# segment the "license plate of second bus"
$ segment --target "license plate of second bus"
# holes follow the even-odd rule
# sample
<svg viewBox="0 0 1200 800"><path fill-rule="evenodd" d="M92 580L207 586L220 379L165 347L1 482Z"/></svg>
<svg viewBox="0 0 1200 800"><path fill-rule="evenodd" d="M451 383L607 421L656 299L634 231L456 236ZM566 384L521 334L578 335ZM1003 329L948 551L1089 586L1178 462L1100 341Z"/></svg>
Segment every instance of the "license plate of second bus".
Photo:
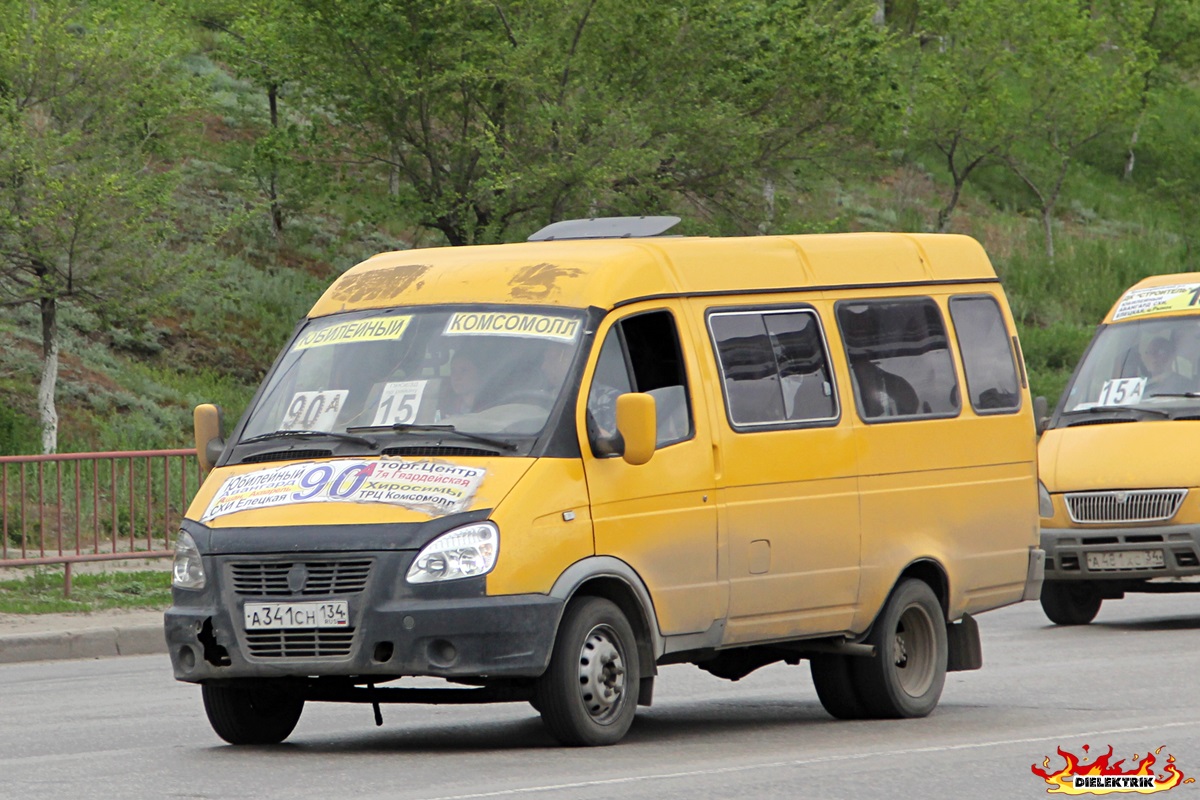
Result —
<svg viewBox="0 0 1200 800"><path fill-rule="evenodd" d="M1146 550L1112 551L1090 552L1086 554L1087 565L1090 570L1114 570L1160 568L1165 565L1164 554L1161 549Z"/></svg>
<svg viewBox="0 0 1200 800"><path fill-rule="evenodd" d="M244 608L245 629L250 630L275 629L307 629L348 627L348 605L346 601L329 601L324 602L272 603L247 603Z"/></svg>

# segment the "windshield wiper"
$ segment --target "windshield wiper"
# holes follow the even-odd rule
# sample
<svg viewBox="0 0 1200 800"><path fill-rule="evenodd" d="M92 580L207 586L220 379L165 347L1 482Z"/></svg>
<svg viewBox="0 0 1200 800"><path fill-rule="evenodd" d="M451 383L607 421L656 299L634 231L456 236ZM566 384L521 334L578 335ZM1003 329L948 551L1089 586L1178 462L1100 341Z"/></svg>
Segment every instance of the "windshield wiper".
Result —
<svg viewBox="0 0 1200 800"><path fill-rule="evenodd" d="M291 438L315 438L322 437L331 438L364 446L373 450L378 449L378 444L366 438L337 432L309 430L281 430L254 436L240 441L239 444L248 444L276 439Z"/></svg>
<svg viewBox="0 0 1200 800"><path fill-rule="evenodd" d="M347 431L362 432L380 432L384 431L403 432L412 432L449 433L464 439L475 441L506 450L512 451L517 449L516 445L502 440L478 434L458 430L453 424L426 424L396 423L389 425L365 426L354 426L347 428Z"/></svg>
<svg viewBox="0 0 1200 800"><path fill-rule="evenodd" d="M1200 398L1200 392L1190 391L1186 391L1184 392L1154 392L1148 395L1151 397L1170 397L1193 398Z"/></svg>

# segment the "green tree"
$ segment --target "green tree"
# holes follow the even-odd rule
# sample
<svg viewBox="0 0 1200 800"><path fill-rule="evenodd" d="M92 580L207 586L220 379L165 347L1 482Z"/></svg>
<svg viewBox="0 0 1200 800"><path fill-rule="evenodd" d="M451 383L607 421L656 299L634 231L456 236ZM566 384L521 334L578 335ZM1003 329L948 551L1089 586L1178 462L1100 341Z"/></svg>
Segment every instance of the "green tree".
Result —
<svg viewBox="0 0 1200 800"><path fill-rule="evenodd" d="M265 201L272 234L277 244L282 244L286 218L306 205L310 192L311 160L304 158L307 126L284 108L284 98L294 85L296 66L286 43L289 32L281 27L287 18L285 11L291 0L250 0L243 2L228 0L195 0L189 14L197 24L218 34L215 56L239 77L249 82L261 92L265 100L265 115L249 149L234 145L236 168L253 182L256 190Z"/></svg>
<svg viewBox="0 0 1200 800"><path fill-rule="evenodd" d="M1053 216L1069 173L1082 148L1105 133L1127 123L1136 117L1141 87L1154 62L1153 53L1145 45L1146 15L1131 16L1121 20L1083 5L1053 0L1041 0L1027 3L1031 22L1042 35L1021 53L1029 69L1022 96L1028 108L1029 135L1007 155L1007 165L1031 191L1040 212L1048 260L1054 261Z"/></svg>
<svg viewBox="0 0 1200 800"><path fill-rule="evenodd" d="M1042 35L1030 15L1030 3L1025 0L964 0L948 4L934 4L928 11L912 6L903 21L908 27L905 72L913 76L910 89L912 99L906 125L910 141L918 147L932 146L941 156L951 180L949 193L938 212L936 230L947 231L966 184L982 166L1003 163L1014 143L1025 133L1028 122L1027 100L1022 96L1022 85L1036 78L1026 55Z"/></svg>
<svg viewBox="0 0 1200 800"><path fill-rule="evenodd" d="M822 155L836 155L855 125L887 108L873 101L886 95L885 35L871 24L874 3L774 2L690 0L650 5L632 0L520 0L397 0L383 4L340 0L295 0L276 6L291 61L299 65L300 95L311 100L310 114L325 121L325 137L360 201L384 200L385 213L407 212L419 225L439 231L451 245L502 240L515 227L533 227L570 214L660 212L673 204L711 215L750 214L749 228L759 223L763 185Z"/></svg>
<svg viewBox="0 0 1200 800"><path fill-rule="evenodd" d="M60 346L58 308L67 299L119 315L149 300L164 276L161 256L174 177L160 156L185 93L175 65L182 43L156 2L89 3L78 0L34 0L0 5L0 305L35 303L40 311L43 357L38 402L43 452L56 451L58 422L55 400Z"/></svg>
<svg viewBox="0 0 1200 800"><path fill-rule="evenodd" d="M1137 115L1130 129L1123 177L1126 181L1132 179L1136 162L1139 140L1156 104L1181 83L1186 83L1191 73L1200 62L1200 5L1190 0L1109 0L1106 9L1113 17L1115 25L1126 28L1152 56L1152 66L1145 70L1139 90Z"/></svg>

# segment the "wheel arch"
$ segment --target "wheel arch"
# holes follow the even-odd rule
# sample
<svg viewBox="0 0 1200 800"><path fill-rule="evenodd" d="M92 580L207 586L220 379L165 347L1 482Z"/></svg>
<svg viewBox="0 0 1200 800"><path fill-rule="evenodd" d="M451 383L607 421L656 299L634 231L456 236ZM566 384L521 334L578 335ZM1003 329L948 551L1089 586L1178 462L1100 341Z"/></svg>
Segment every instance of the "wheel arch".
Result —
<svg viewBox="0 0 1200 800"><path fill-rule="evenodd" d="M644 582L629 564L612 557L602 556L580 560L564 571L551 589L550 596L563 599L563 610L574 598L587 596L604 598L614 603L625 615L634 631L642 674L646 678L656 674L656 661L664 649L664 642L659 630L651 596ZM557 626L554 634L557 639Z"/></svg>
<svg viewBox="0 0 1200 800"><path fill-rule="evenodd" d="M949 622L950 590L948 574L942 564L931 558L920 558L907 565L898 576L890 592L889 597L904 580L910 578L919 580L930 586L938 600L942 610L944 621Z"/></svg>

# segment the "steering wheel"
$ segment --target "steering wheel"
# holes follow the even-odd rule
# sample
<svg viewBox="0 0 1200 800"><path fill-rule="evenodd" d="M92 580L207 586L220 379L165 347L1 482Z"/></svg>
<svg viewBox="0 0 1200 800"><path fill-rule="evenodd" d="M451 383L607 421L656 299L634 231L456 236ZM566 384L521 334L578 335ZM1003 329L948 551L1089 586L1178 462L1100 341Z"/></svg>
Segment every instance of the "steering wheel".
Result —
<svg viewBox="0 0 1200 800"><path fill-rule="evenodd" d="M555 398L554 393L543 389L522 388L509 393L500 398L496 405L513 404L520 404L535 405L547 409L553 405Z"/></svg>

